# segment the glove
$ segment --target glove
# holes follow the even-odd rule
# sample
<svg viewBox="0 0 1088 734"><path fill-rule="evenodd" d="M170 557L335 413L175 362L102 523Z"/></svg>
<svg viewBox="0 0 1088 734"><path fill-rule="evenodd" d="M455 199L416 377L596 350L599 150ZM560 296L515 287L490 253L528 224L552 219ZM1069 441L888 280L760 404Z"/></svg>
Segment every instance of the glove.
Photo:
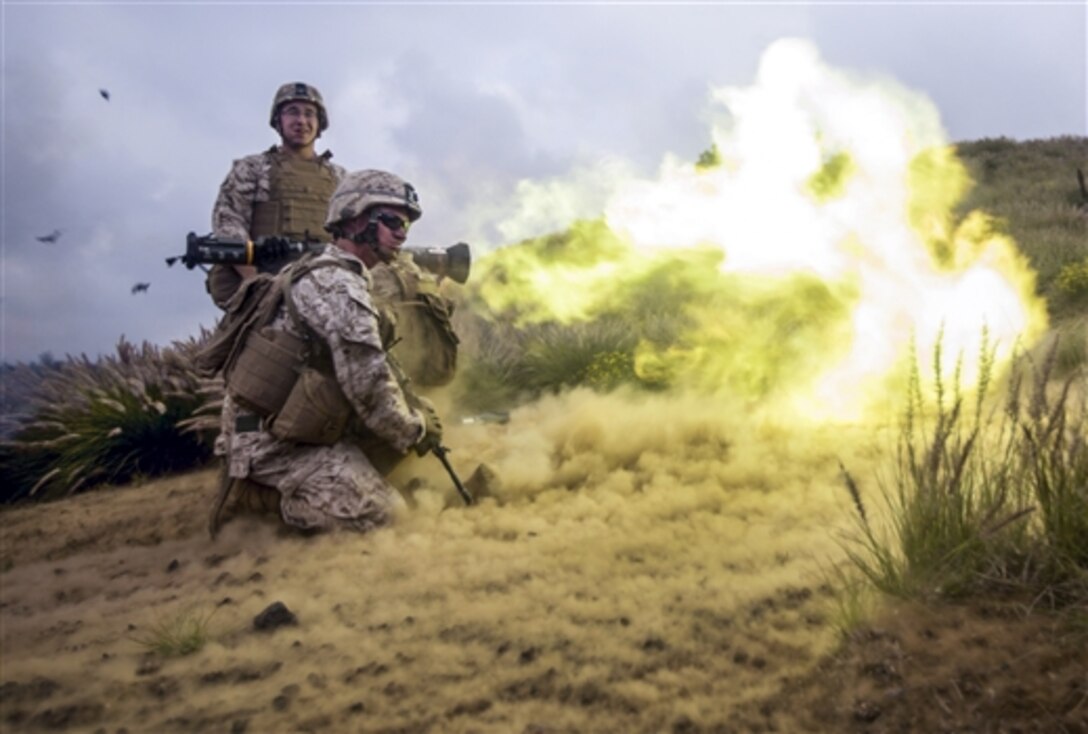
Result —
<svg viewBox="0 0 1088 734"><path fill-rule="evenodd" d="M419 442L415 445L415 450L418 456L423 456L429 452L441 446L443 431L441 421L433 403L424 398L418 398L418 407L423 414L425 431Z"/></svg>

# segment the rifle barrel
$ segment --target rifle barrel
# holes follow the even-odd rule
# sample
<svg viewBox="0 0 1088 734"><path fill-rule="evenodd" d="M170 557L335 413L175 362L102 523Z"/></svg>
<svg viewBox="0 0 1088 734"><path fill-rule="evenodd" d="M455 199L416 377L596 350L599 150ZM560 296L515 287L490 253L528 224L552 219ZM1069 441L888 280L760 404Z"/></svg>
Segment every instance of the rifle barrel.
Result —
<svg viewBox="0 0 1088 734"><path fill-rule="evenodd" d="M470 506L474 502L472 496L466 489L448 460L447 455L449 449L444 446L438 446L433 449L433 453L437 456L445 468L465 504Z"/></svg>

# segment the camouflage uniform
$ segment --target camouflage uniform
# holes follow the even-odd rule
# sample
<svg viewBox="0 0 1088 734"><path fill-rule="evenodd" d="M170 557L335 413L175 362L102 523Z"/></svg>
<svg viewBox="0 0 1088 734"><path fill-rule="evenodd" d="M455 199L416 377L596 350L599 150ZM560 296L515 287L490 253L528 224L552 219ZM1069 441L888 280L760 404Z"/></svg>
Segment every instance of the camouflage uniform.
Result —
<svg viewBox="0 0 1088 734"><path fill-rule="evenodd" d="M292 155L282 146L272 146L268 151L235 160L220 188L212 213L212 231L215 236L226 239L255 240L262 237L276 236L299 240L329 241L323 225L329 199L346 175L345 169L332 163L330 151L308 159ZM279 87L271 105L269 125L283 137L280 119L281 107L292 102L304 102L316 108L319 122L317 137L328 128L329 120L321 94L316 88L301 82L289 82ZM206 288L215 303L222 308L241 284L242 275L232 267L214 264L206 280ZM258 269L264 272L278 272L287 261L258 263Z"/></svg>
<svg viewBox="0 0 1088 734"><path fill-rule="evenodd" d="M331 446L306 445L283 441L261 428L249 431L235 430L236 422L255 424L257 418L234 406L224 411L223 432L230 478L245 478L275 488L280 494L280 513L287 524L306 529L324 529L341 526L363 531L388 523L393 508L404 502L393 487L387 483L360 448L347 436ZM337 380L363 426L397 451L404 452L422 438L425 422L420 412L410 409L391 372L381 343L377 314L370 297L370 274L358 259L336 247L329 247L314 262L332 258L348 263L359 275L340 267L325 267L306 274L294 285L291 292L301 318L307 329L329 347ZM298 333L283 307L271 327Z"/></svg>

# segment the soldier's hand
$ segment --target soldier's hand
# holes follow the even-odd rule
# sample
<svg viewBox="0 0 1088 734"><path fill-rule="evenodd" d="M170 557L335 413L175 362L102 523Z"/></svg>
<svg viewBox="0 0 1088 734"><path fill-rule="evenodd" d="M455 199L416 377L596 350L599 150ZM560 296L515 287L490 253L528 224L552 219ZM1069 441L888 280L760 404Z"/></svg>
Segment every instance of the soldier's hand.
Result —
<svg viewBox="0 0 1088 734"><path fill-rule="evenodd" d="M440 418L433 404L425 398L418 398L419 408L423 414L425 431L422 437L415 447L418 456L422 456L436 448L441 447L443 430Z"/></svg>

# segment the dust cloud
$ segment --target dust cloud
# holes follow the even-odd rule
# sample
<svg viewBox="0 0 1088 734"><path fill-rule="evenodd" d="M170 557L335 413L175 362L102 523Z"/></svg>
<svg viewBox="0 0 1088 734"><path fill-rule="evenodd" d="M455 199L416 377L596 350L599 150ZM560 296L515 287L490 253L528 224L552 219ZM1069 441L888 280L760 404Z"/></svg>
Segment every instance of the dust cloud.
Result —
<svg viewBox="0 0 1088 734"><path fill-rule="evenodd" d="M395 475L410 502L394 526L365 536L343 533L300 538L261 518L235 517L213 543L203 534L203 521L215 484L211 472L71 499L64 514L39 506L8 511L2 522L16 564L3 575L3 684L18 684L2 708L9 720L63 715L144 730L195 731L245 721L252 731L284 731L322 724L335 730L376 730L413 721L417 729L519 731L534 726L564 730L659 730L678 716L710 721L737 714L813 661L835 638L825 572L840 558L839 533L851 527L849 499L838 478L838 460L863 471L875 461L879 433L859 425L798 429L704 396L612 394L575 390L516 409L507 424L453 426L447 438L456 471L468 478L482 462L494 472L487 494L474 507L463 507L437 460L413 457ZM185 614L210 618L208 645L191 656L163 659L146 654L140 643L158 624ZM252 630L252 618L275 600L297 614L298 625L263 634ZM45 680L57 687L46 699L32 699L32 682Z"/></svg>

